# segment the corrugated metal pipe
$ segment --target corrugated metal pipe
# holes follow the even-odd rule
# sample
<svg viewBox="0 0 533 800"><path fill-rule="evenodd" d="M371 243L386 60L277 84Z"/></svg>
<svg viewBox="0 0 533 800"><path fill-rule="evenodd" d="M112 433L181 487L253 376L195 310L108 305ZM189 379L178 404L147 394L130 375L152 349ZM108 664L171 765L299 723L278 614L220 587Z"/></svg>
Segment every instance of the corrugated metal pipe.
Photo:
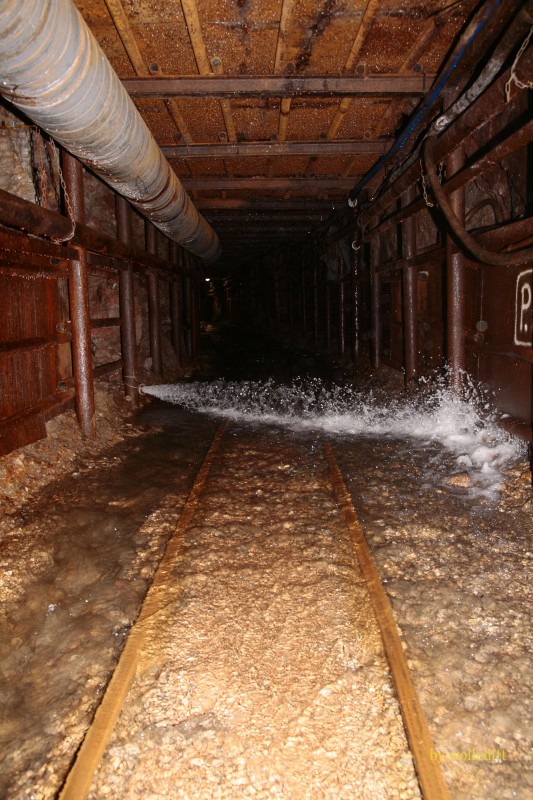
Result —
<svg viewBox="0 0 533 800"><path fill-rule="evenodd" d="M216 233L193 205L85 22L70 0L0 0L0 93L63 146L87 165L111 187L129 200L141 213L170 238L207 262L214 261L220 256L220 245Z"/></svg>

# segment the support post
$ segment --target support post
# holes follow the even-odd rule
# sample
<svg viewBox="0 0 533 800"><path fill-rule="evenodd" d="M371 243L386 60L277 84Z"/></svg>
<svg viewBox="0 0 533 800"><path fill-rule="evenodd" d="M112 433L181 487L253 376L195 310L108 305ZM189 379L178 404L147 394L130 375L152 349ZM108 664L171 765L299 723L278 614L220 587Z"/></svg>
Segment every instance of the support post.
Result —
<svg viewBox="0 0 533 800"><path fill-rule="evenodd" d="M360 248L356 250L352 246L350 260L351 282L352 304L351 331L351 356L354 363L358 361L360 353L360 305L359 286L358 282L359 276L359 268Z"/></svg>
<svg viewBox="0 0 533 800"><path fill-rule="evenodd" d="M314 345L318 350L319 342L319 319L318 296L318 266L319 268L318 251L314 250L312 255L313 273L313 323ZM314 246L319 247L315 239Z"/></svg>
<svg viewBox="0 0 533 800"><path fill-rule="evenodd" d="M372 327L372 365L374 369L378 369L381 365L381 328L380 307L381 279L379 271L380 263L381 249L380 237L378 233L371 241L370 249L371 293Z"/></svg>
<svg viewBox="0 0 533 800"><path fill-rule="evenodd" d="M181 368L183 364L182 307L182 278L178 271L181 271L181 254L178 243L170 242L170 260L176 267L176 272L173 273L172 278L169 284L170 298L171 338L173 348L176 354L178 364Z"/></svg>
<svg viewBox="0 0 533 800"><path fill-rule="evenodd" d="M192 284L191 271L190 256L188 252L184 252L184 264L185 268L184 281L184 308L185 338L185 347L187 358L192 359L193 352L192 331Z"/></svg>
<svg viewBox="0 0 533 800"><path fill-rule="evenodd" d="M139 401L137 371L135 312L134 297L133 268L131 264L120 268L119 296L121 323L122 356L123 366L123 378L126 396L132 399L135 404ZM120 195L116 195L117 239L129 245L132 241L131 211L128 201Z"/></svg>
<svg viewBox="0 0 533 800"><path fill-rule="evenodd" d="M69 262L69 293L72 330L72 349L77 418L83 435L91 439L96 435L94 385L92 355L86 252L84 248L78 248L79 258ZM81 163L65 150L62 154L62 167L66 191L70 201L75 222L85 223L83 172Z"/></svg>
<svg viewBox="0 0 533 800"><path fill-rule="evenodd" d="M418 308L417 285L417 268L410 262L416 256L416 236L415 217L412 215L402 222L402 257L404 262L403 267L403 316L405 367L405 386L408 391L412 391L415 387L419 375L418 352ZM402 207L408 206L415 200L416 190L412 185L402 196Z"/></svg>
<svg viewBox="0 0 533 800"><path fill-rule="evenodd" d="M342 358L345 354L346 345L345 338L345 288L343 270L343 259L340 252L338 252L337 259L339 284L338 303L338 324L339 328L338 335L339 337L338 342L339 354Z"/></svg>
<svg viewBox="0 0 533 800"><path fill-rule="evenodd" d="M162 376L161 320L160 305L160 300L159 277L156 270L147 270L147 277L148 306L149 316L149 330L150 350L152 361L152 373L157 376ZM149 221L145 220L145 240L147 253L157 254L157 230Z"/></svg>
<svg viewBox="0 0 533 800"><path fill-rule="evenodd" d="M464 329L465 321L465 281L464 256L462 252L454 249L454 239L447 234L446 241L446 255L447 275L446 279L447 303L447 356L450 369L450 387L459 394L463 392L466 367L466 355ZM465 159L463 145L459 145L448 157L446 161L447 179L449 179L463 167ZM463 187L450 194L449 200L453 210L459 221L464 225L465 215L465 192Z"/></svg>

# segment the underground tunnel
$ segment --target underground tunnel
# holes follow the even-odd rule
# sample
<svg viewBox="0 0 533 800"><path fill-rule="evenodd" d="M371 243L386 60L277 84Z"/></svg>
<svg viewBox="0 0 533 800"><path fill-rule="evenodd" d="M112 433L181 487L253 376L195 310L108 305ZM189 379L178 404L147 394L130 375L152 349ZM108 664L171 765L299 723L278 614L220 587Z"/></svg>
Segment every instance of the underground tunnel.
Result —
<svg viewBox="0 0 533 800"><path fill-rule="evenodd" d="M0 0L0 599L0 797L10 800L250 799L311 800L509 800L533 798L532 596L533 174L532 166L533 4L522 0L263 0Z"/></svg>

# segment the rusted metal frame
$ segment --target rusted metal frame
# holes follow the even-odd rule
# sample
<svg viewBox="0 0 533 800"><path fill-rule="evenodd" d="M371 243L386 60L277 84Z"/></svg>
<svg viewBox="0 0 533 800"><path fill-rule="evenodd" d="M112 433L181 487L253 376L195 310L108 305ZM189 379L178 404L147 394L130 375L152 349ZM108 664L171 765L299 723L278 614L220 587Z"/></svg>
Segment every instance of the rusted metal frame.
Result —
<svg viewBox="0 0 533 800"><path fill-rule="evenodd" d="M181 260L183 251L179 249L178 245L174 242L170 242L170 250L169 254L171 263L175 266L175 271L172 275L169 287L170 296L169 297L171 328L171 341L177 360L179 366L183 366L183 319L182 298L183 292L181 270Z"/></svg>
<svg viewBox="0 0 533 800"><path fill-rule="evenodd" d="M99 379L117 372L122 369L123 363L121 358L112 362L107 363L94 368L93 374L96 379Z"/></svg>
<svg viewBox="0 0 533 800"><path fill-rule="evenodd" d="M119 302L121 322L121 331L123 380L126 394L134 403L138 402L137 358L133 269L131 262L121 266L119 282ZM132 236L131 210L128 202L121 195L115 195L116 208L117 236L118 240L128 246L131 244Z"/></svg>
<svg viewBox="0 0 533 800"><path fill-rule="evenodd" d="M22 268L26 267L32 274L37 275L41 271L54 272L60 276L68 274L68 260L77 255L75 250L53 245L35 238L31 238L25 233L10 230L0 227L0 264L8 266L16 264Z"/></svg>
<svg viewBox="0 0 533 800"><path fill-rule="evenodd" d="M299 261L300 261L300 300L301 312L300 319L302 335L305 337L307 332L307 291L305 251L302 250Z"/></svg>
<svg viewBox="0 0 533 800"><path fill-rule="evenodd" d="M412 262L416 255L416 233L415 218L412 214L402 224L402 257L405 261L403 268L402 282L403 286L403 329L405 364L405 386L408 391L412 391L415 387L419 375L418 354L418 303L417 280L417 269ZM402 199L402 205L406 206L411 205L414 199L415 187L409 187Z"/></svg>
<svg viewBox="0 0 533 800"><path fill-rule="evenodd" d="M325 347L327 352L331 351L332 339L332 325L331 302L332 302L331 295L331 282L326 277L324 297L325 307L325 313L324 317L325 321Z"/></svg>
<svg viewBox="0 0 533 800"><path fill-rule="evenodd" d="M381 365L381 310L380 306L381 286L381 276L379 270L381 263L381 237L378 235L371 240L370 247L370 264L371 286L371 300L372 338L371 361L374 369L378 369Z"/></svg>
<svg viewBox="0 0 533 800"><path fill-rule="evenodd" d="M106 318L90 318L90 326L91 330L114 327L120 327L121 323L120 317L110 317Z"/></svg>
<svg viewBox="0 0 533 800"><path fill-rule="evenodd" d="M76 393L76 411L79 424L83 435L92 439L96 433L95 403L89 303L87 267L87 256L85 248L77 247L78 257L69 262L69 287L74 385ZM76 222L85 223L85 206L82 164L68 152L62 151L62 165L66 192L70 200L71 212Z"/></svg>
<svg viewBox="0 0 533 800"><path fill-rule="evenodd" d="M438 161L444 160L447 155L477 129L502 113L519 113L519 95L506 104L505 85L510 75L510 70L508 70L488 89L459 117L443 132L436 143L435 154ZM379 215L406 191L413 184L417 183L420 177L420 163L416 161L395 179L395 181L371 206L368 213L369 217Z"/></svg>
<svg viewBox="0 0 533 800"><path fill-rule="evenodd" d="M357 245L354 241L350 251L350 287L352 308L351 321L350 343L351 351L351 357L353 364L358 362L360 354L360 319L361 303L359 281L359 275L361 252L361 245Z"/></svg>
<svg viewBox="0 0 533 800"><path fill-rule="evenodd" d="M53 417L72 406L74 399L74 389L62 390L56 392L53 397L47 399L28 409L23 410L4 419L0 420L0 456L6 455L15 449L24 445L46 437L45 421Z"/></svg>
<svg viewBox="0 0 533 800"><path fill-rule="evenodd" d="M338 292L338 348L340 357L344 357L346 350L346 292L345 277L343 274L343 260L339 252L337 256L338 280L339 289Z"/></svg>
<svg viewBox="0 0 533 800"><path fill-rule="evenodd" d="M453 247L453 238L447 234L446 241L446 293L447 299L446 314L447 359L450 372L449 379L451 388L459 394L463 391L466 368L466 352L464 331L465 325L465 259L464 254ZM464 166L464 146L460 145L448 157L446 162L447 174L452 176ZM449 199L453 210L458 219L464 224L465 210L465 195L464 188L460 187Z"/></svg>
<svg viewBox="0 0 533 800"><path fill-rule="evenodd" d="M153 269L170 270L170 263L114 238L101 233L83 223L77 223L74 236L67 246L39 240L28 239L25 248L28 252L50 253L50 257L59 257L66 259L77 256L72 246L84 247L88 251L129 263L133 261L142 268ZM72 225L70 221L56 212L44 208L0 189L0 223L17 229L21 229L36 236L45 236L59 240L66 239L72 231ZM16 231L6 231L5 235L16 234ZM5 232L0 231L0 242ZM88 254L88 260L92 257Z"/></svg>
<svg viewBox="0 0 533 800"><path fill-rule="evenodd" d="M58 280L68 275L68 268L46 265L39 266L35 264L30 265L21 257L6 258L4 264L4 260L0 254L0 272L5 275L12 277L20 277L27 280Z"/></svg>
<svg viewBox="0 0 533 800"><path fill-rule="evenodd" d="M392 138L371 140L301 141L247 142L228 144L195 144L191 145L169 144L163 144L160 149L167 158L199 158L212 157L216 158L271 157L310 155L322 156L331 155L382 155L388 150L392 143ZM199 200L198 205L203 201Z"/></svg>
<svg viewBox="0 0 533 800"><path fill-rule="evenodd" d="M160 306L159 276L157 271L153 270L147 270L148 313L150 352L152 360L152 371L157 377L162 375L161 319ZM149 254L157 255L157 232L154 226L145 220L145 233L146 249Z"/></svg>
<svg viewBox="0 0 533 800"><path fill-rule="evenodd" d="M336 203L339 207L345 205L344 201L334 200L292 199L284 201L268 199L247 198L199 198L197 202L198 208L216 219L219 211L223 214L227 209L244 210L252 212L262 212L266 210L285 212L297 211L329 215Z"/></svg>
<svg viewBox="0 0 533 800"><path fill-rule="evenodd" d="M192 328L192 284L190 256L187 252L183 252L183 259L184 276L183 281L183 310L184 332L185 352L187 359L192 359L193 355Z"/></svg>
<svg viewBox="0 0 533 800"><path fill-rule="evenodd" d="M15 353L19 354L22 353L37 352L46 349L56 347L57 345L70 342L71 338L70 335L57 335L47 337L41 336L7 342L0 342L0 358L3 356L9 356Z"/></svg>
<svg viewBox="0 0 533 800"><path fill-rule="evenodd" d="M318 250L318 246L315 238L312 259L312 286L313 330L314 344L317 349L319 345L319 294L318 273L319 269Z"/></svg>
<svg viewBox="0 0 533 800"><path fill-rule="evenodd" d="M406 265L416 267L418 271L426 269L443 263L445 258L446 250L445 246L439 244L421 251L411 259L400 258L395 260L383 261L377 271L382 275L386 275L395 271L401 272Z"/></svg>
<svg viewBox="0 0 533 800"><path fill-rule="evenodd" d="M167 77L142 77L122 79L122 84L132 98L140 98L165 99L174 97L225 98L284 98L288 99L304 97L344 97L373 96L386 97L399 95L416 97L425 94L436 76L423 74L404 75L400 74L359 76L353 75L334 76L330 74L313 76L288 75L251 76L227 75L210 75L212 64L207 63L207 71L199 76Z"/></svg>
<svg viewBox="0 0 533 800"><path fill-rule="evenodd" d="M494 166L494 163L500 161L507 156L527 146L533 139L533 121L531 119L518 129L513 131L503 139L489 148L482 148L485 152L479 158L474 156L475 162L465 167L448 179L443 187L448 194L458 189L481 173Z"/></svg>
<svg viewBox="0 0 533 800"><path fill-rule="evenodd" d="M200 344L200 328L199 305L199 289L197 280L191 280L191 328L192 350L192 357L194 362L197 362L199 354Z"/></svg>
<svg viewBox="0 0 533 800"><path fill-rule="evenodd" d="M70 261L69 280L69 289L72 329L72 346L73 364L76 395L76 411L81 430L84 436L91 438L96 434L94 388L89 315L89 306L85 252L81 248L78 259Z"/></svg>
<svg viewBox="0 0 533 800"><path fill-rule="evenodd" d="M518 350L508 351L510 350L503 350L499 347L495 347L486 343L470 342L466 342L466 349L476 353L485 354L496 355L533 363L533 348L529 348L523 347Z"/></svg>
<svg viewBox="0 0 533 800"><path fill-rule="evenodd" d="M339 178L335 176L330 177L304 178L228 178L195 178L183 179L182 184L189 190L208 190L212 191L223 190L252 190L256 192L267 191L281 191L290 190L294 191L309 190L323 191L332 190L346 191L353 186L353 178Z"/></svg>

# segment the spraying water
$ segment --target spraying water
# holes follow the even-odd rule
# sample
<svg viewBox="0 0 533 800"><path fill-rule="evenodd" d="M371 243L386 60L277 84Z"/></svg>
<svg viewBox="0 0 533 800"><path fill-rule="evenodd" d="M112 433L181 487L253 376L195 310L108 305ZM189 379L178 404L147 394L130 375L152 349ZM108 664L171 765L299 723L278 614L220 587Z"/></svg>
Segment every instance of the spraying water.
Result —
<svg viewBox="0 0 533 800"><path fill-rule="evenodd" d="M412 445L422 447L429 443L438 443L454 456L454 470L467 472L475 489L489 495L499 488L502 480L502 470L512 461L521 455L521 444L497 425L498 415L476 386L470 381L465 400L461 400L443 384L431 389L427 388L414 397L392 400L376 390L361 390L348 385L329 385L318 379L298 379L289 384L281 384L272 380L234 382L219 380L208 383L198 382L143 387L143 392L187 409L240 422L285 426L294 430L322 431L332 435L393 437L410 440Z"/></svg>

